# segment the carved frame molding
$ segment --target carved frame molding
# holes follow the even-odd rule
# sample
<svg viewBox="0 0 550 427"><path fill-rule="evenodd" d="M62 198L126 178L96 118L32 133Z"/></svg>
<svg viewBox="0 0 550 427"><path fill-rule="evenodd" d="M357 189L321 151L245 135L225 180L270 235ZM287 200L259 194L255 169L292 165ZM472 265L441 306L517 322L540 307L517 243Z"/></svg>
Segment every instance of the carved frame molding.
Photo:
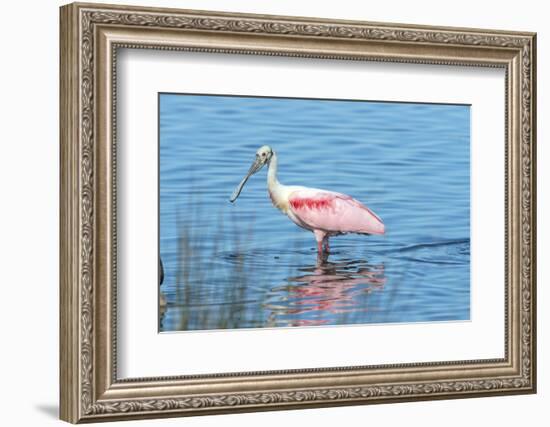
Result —
<svg viewBox="0 0 550 427"><path fill-rule="evenodd" d="M495 31L281 17L72 3L61 8L61 241L61 419L74 422L352 404L534 392L536 387L535 292L536 205L535 161L535 34ZM501 360L463 361L371 367L354 367L165 378L148 378L125 381L116 379L116 227L116 53L118 48L144 48L357 60L504 67L507 73L506 186L506 357ZM284 386L289 379L299 386ZM200 394L192 387L202 385ZM266 387L264 379L274 377Z"/></svg>

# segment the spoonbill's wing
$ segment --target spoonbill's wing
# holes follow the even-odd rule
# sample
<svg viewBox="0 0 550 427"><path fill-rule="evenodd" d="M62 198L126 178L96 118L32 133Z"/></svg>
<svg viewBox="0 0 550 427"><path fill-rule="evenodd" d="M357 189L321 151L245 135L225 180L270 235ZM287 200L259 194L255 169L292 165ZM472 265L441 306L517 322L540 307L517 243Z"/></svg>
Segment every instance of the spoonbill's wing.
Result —
<svg viewBox="0 0 550 427"><path fill-rule="evenodd" d="M330 232L376 234L384 234L385 228L381 219L373 212L363 204L349 196L334 192L306 188L294 191L289 196L289 206L294 215L313 229L318 229Z"/></svg>

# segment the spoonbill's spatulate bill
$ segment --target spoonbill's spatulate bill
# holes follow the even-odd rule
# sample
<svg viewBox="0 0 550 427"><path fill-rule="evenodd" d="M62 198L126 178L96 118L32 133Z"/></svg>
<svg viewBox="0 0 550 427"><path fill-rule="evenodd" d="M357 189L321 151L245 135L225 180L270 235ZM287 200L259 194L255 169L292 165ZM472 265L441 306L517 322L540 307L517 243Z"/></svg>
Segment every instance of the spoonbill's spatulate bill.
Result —
<svg viewBox="0 0 550 427"><path fill-rule="evenodd" d="M280 183L277 178L277 154L268 146L262 146L256 153L256 157L248 172L235 190L230 199L231 203L237 199L250 176L257 172L266 164L268 165L267 185L269 195L273 204L291 219L297 225L313 232L317 242L318 252L320 256L329 249L328 237L347 233L370 234L384 234L385 227L381 219L373 212L360 202L345 194L324 190L299 186L287 186Z"/></svg>

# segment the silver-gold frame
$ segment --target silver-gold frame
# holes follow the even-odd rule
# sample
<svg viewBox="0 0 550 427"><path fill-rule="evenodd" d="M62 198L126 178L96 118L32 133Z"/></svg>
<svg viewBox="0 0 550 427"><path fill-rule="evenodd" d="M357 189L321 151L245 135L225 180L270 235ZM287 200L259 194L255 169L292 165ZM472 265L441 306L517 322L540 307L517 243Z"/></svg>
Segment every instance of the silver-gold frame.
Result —
<svg viewBox="0 0 550 427"><path fill-rule="evenodd" d="M145 418L452 398L536 392L536 236L535 103L536 37L534 33L376 23L92 4L72 4L61 7L60 74L61 203L60 208L60 418L73 423L136 418ZM171 50L303 57L326 59L499 67L505 69L506 137L502 146L505 151L505 254L505 345L503 359L328 368L122 380L117 378L116 351L116 63L118 48Z"/></svg>

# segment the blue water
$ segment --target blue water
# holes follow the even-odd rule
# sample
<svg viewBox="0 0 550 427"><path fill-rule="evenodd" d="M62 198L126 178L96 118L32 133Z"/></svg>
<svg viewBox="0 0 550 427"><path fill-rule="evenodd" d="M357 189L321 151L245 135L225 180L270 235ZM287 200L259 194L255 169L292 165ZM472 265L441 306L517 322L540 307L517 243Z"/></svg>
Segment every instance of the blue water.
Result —
<svg viewBox="0 0 550 427"><path fill-rule="evenodd" d="M160 253L166 275L160 291L168 303L161 316L161 331L331 325L406 322L454 321L470 319L470 106L421 104L166 94L160 94ZM272 206L266 190L266 167L249 180L236 204L227 200L248 169L258 148L267 143L278 153L279 179L283 184L308 186L347 193L365 204L382 218L387 229L384 236L345 235L331 238L331 252L327 260L317 260L315 236L297 226Z"/></svg>

